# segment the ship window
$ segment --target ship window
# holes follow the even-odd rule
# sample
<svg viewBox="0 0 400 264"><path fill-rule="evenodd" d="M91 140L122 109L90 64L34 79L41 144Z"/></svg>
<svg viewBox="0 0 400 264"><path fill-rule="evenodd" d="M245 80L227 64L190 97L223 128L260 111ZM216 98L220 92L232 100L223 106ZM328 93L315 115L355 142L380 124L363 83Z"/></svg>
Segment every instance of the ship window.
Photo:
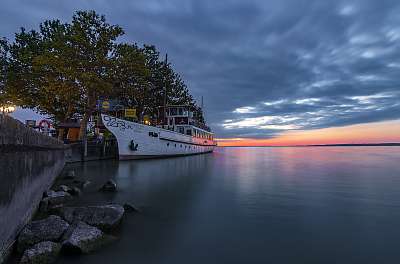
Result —
<svg viewBox="0 0 400 264"><path fill-rule="evenodd" d="M187 129L186 132L187 135L192 135L192 130L191 129Z"/></svg>
<svg viewBox="0 0 400 264"><path fill-rule="evenodd" d="M179 133L184 134L184 127L181 127L180 125L179 129Z"/></svg>
<svg viewBox="0 0 400 264"><path fill-rule="evenodd" d="M167 146L169 146L169 143L167 143Z"/></svg>
<svg viewBox="0 0 400 264"><path fill-rule="evenodd" d="M182 144L180 146L182 149Z"/></svg>
<svg viewBox="0 0 400 264"><path fill-rule="evenodd" d="M176 148L176 143L175 146Z"/></svg>
<svg viewBox="0 0 400 264"><path fill-rule="evenodd" d="M183 115L183 109L182 108L178 108L178 115Z"/></svg>

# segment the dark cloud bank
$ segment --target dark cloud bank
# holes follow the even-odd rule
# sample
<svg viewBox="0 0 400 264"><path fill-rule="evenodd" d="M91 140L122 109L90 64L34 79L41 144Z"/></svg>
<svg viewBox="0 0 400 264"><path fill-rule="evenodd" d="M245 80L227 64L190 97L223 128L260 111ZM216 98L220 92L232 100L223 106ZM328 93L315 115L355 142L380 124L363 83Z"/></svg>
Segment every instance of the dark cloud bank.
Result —
<svg viewBox="0 0 400 264"><path fill-rule="evenodd" d="M220 137L253 137L262 138L274 136L286 130L320 128L395 119L400 118L400 2L385 0L334 1L306 0L242 1L180 1L140 1L105 0L101 1L25 1L5 0L0 11L0 34L11 39L18 27L37 28L39 22L53 17L68 21L76 9L92 9L106 15L110 23L120 24L126 31L123 41L155 44L163 52L168 52L172 62L185 79L196 97L204 96L208 121Z"/></svg>

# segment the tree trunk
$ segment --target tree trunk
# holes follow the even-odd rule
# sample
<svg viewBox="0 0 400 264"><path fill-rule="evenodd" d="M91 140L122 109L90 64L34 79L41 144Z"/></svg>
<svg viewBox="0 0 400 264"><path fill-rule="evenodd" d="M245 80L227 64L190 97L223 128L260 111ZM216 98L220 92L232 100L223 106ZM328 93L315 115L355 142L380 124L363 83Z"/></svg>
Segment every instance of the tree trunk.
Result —
<svg viewBox="0 0 400 264"><path fill-rule="evenodd" d="M83 146L83 158L84 160L87 155L87 124L92 113L92 111L95 107L96 102L95 99L97 97L93 96L94 97L89 96L88 99L85 112L84 113L83 117L80 124L79 139L82 140Z"/></svg>
<svg viewBox="0 0 400 264"><path fill-rule="evenodd" d="M59 140L62 141L64 140L64 135L65 129L63 128L59 128L58 131L59 132L58 137Z"/></svg>
<svg viewBox="0 0 400 264"><path fill-rule="evenodd" d="M69 104L67 110L67 111L64 117L63 122L63 123L67 123L68 119L69 120L72 110L72 104ZM64 136L65 128L59 128L59 130L58 139L62 141L64 140Z"/></svg>
<svg viewBox="0 0 400 264"><path fill-rule="evenodd" d="M95 108L96 104L95 96L90 95L90 92L89 95L87 99L87 102L85 110L83 117L81 121L79 134L79 138L80 140L84 139L85 136L86 138L86 134L87 124L94 108Z"/></svg>
<svg viewBox="0 0 400 264"><path fill-rule="evenodd" d="M83 149L82 156L82 160L84 160L87 155L87 124L92 112L91 110L86 110L80 124L79 139L82 140L82 145Z"/></svg>
<svg viewBox="0 0 400 264"><path fill-rule="evenodd" d="M90 110L86 110L84 114L80 124L79 139L82 140L83 140L86 135L87 124L91 115L92 111Z"/></svg>

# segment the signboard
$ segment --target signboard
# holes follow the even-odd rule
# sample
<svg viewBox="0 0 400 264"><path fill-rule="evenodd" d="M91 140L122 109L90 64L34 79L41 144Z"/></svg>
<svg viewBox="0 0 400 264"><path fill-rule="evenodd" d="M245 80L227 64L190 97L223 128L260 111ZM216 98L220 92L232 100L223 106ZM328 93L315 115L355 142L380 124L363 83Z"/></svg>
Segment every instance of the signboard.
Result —
<svg viewBox="0 0 400 264"><path fill-rule="evenodd" d="M109 110L110 108L110 102L108 101L103 101L101 106L103 110Z"/></svg>
<svg viewBox="0 0 400 264"><path fill-rule="evenodd" d="M98 99L96 105L96 109L102 112L115 111L122 111L124 107L118 100Z"/></svg>
<svg viewBox="0 0 400 264"><path fill-rule="evenodd" d="M125 109L125 117L137 118L136 113L136 109L132 108L134 109Z"/></svg>

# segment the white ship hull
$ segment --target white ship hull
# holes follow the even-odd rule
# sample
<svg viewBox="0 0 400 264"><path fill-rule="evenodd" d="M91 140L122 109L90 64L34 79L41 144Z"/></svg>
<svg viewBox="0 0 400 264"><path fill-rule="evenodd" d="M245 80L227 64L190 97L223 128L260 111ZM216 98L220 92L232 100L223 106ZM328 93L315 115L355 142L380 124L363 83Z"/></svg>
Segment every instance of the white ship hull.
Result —
<svg viewBox="0 0 400 264"><path fill-rule="evenodd" d="M208 139L195 137L156 127L141 124L124 120L114 117L106 115L102 115L102 121L106 128L116 137L118 145L119 157L120 160L131 159L137 159L152 158L174 156L180 156L198 154L212 152L216 145L214 141Z"/></svg>

